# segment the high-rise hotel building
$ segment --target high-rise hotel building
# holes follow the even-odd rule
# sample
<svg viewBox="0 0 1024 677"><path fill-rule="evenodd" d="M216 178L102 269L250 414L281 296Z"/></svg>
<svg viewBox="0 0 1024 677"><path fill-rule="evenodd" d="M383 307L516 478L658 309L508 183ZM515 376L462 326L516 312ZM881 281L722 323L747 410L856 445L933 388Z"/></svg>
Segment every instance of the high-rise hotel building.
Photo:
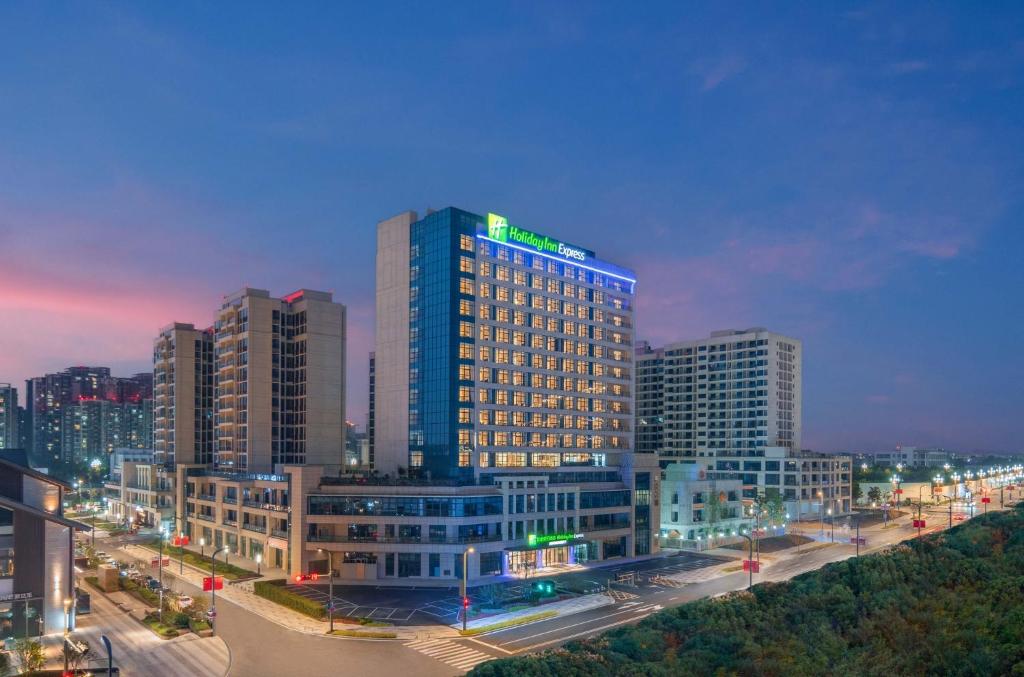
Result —
<svg viewBox="0 0 1024 677"><path fill-rule="evenodd" d="M656 457L633 454L633 326L635 274L599 258L591 251L512 225L496 214L481 216L451 207L419 217L409 211L378 224L376 346L374 365L374 455L377 472L394 477L406 475L431 488L450 487L451 499L480 501L480 518L449 527L437 544L438 571L453 572L450 557L468 542L479 542L480 564L470 571L474 577L587 560L648 554L656 528L650 500L657 477ZM363 543L384 542L396 526L387 520L362 520L368 530ZM434 570L424 559L424 571ZM384 563L382 575L393 568Z"/></svg>
<svg viewBox="0 0 1024 677"><path fill-rule="evenodd" d="M161 329L154 343L153 357L154 397L154 463L172 466L178 463L210 465L214 460L213 412L214 396L214 351L213 328L197 329L192 324L174 323Z"/></svg>
<svg viewBox="0 0 1024 677"><path fill-rule="evenodd" d="M219 469L242 472L271 472L276 466L312 464L338 466L343 463L345 443L344 409L345 307L333 301L331 293L301 289L278 300L264 290L246 288L225 298L216 317L214 342L215 372L215 463Z"/></svg>

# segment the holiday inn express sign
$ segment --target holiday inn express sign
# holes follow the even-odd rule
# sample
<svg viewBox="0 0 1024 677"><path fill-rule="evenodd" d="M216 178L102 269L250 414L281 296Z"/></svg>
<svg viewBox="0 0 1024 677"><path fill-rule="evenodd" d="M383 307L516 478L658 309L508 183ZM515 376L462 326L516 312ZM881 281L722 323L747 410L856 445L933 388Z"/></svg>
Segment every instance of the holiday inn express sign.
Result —
<svg viewBox="0 0 1024 677"><path fill-rule="evenodd" d="M489 239L504 243L516 243L543 253L556 255L581 262L586 260L591 253L586 250L565 243L509 224L507 218L493 213L489 213L487 234Z"/></svg>

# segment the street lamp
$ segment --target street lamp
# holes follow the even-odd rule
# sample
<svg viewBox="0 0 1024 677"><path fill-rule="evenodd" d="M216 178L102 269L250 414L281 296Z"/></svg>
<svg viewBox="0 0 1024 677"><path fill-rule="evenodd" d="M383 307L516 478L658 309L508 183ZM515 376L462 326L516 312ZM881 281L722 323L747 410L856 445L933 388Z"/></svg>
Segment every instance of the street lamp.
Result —
<svg viewBox="0 0 1024 677"><path fill-rule="evenodd" d="M204 552L206 541L205 543L205 538L201 537L199 540L201 548L201 558L205 558L205 552Z"/></svg>
<svg viewBox="0 0 1024 677"><path fill-rule="evenodd" d="M166 533L165 529L161 528L160 532L158 561L159 581L160 588L159 595L159 615L161 623L163 622L163 612L164 588L162 579L163 563L163 550Z"/></svg>
<svg viewBox="0 0 1024 677"><path fill-rule="evenodd" d="M327 550L329 562L329 570L328 574L329 580L329 600L328 604L329 624L329 631L333 632L334 628L333 619L334 600L333 597L333 551ZM318 552L325 552L324 548L318 548ZM259 560L257 560L258 567L259 569Z"/></svg>
<svg viewBox="0 0 1024 677"><path fill-rule="evenodd" d="M753 562L753 538L743 531L739 534L749 542L748 569L749 573L748 590L752 589L752 582L754 565Z"/></svg>
<svg viewBox="0 0 1024 677"><path fill-rule="evenodd" d="M65 619L64 632L63 636L64 640L64 673L67 674L69 670L68 660L69 658L69 653L67 645L70 632L70 613L72 602L71 598L64 598L63 604Z"/></svg>
<svg viewBox="0 0 1024 677"><path fill-rule="evenodd" d="M179 574L183 576L183 567L184 545L184 535L183 531L179 531Z"/></svg>
<svg viewBox="0 0 1024 677"><path fill-rule="evenodd" d="M261 567L262 555L261 553L257 553L255 557L255 560L257 564L257 575L260 576L261 574Z"/></svg>
<svg viewBox="0 0 1024 677"><path fill-rule="evenodd" d="M211 634L215 634L216 604L216 556L222 551L226 551L226 546L221 546L214 551L211 555L211 599L210 618Z"/></svg>
<svg viewBox="0 0 1024 677"><path fill-rule="evenodd" d="M468 555L476 551L471 545L463 552L463 577L462 586L463 608L463 632L467 630L467 625L469 608L468 603Z"/></svg>
<svg viewBox="0 0 1024 677"><path fill-rule="evenodd" d="M830 538L831 542L834 542L834 522L833 511L831 507L826 511L830 518Z"/></svg>

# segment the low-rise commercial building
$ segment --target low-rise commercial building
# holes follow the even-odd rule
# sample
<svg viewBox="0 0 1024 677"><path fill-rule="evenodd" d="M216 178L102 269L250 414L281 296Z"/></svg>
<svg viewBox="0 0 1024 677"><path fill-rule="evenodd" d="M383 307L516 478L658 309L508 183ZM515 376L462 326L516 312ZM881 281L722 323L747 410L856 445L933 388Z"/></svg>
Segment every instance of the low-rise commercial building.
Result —
<svg viewBox="0 0 1024 677"><path fill-rule="evenodd" d="M0 453L0 639L25 637L61 632L66 628L74 629L74 605L66 609L65 601L75 600L73 568L74 532L90 527L63 516L64 495L71 487L61 481L29 468L24 451Z"/></svg>

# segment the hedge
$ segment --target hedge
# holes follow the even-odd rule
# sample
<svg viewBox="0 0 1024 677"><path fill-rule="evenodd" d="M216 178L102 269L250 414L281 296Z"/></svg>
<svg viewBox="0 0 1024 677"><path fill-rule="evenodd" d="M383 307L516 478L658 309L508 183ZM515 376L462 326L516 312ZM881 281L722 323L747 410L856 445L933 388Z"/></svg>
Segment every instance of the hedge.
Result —
<svg viewBox="0 0 1024 677"><path fill-rule="evenodd" d="M271 581L255 581L254 586L255 594L276 603L318 620L324 620L327 615L326 609L323 605L308 598L289 591L284 586L286 582L283 578Z"/></svg>
<svg viewBox="0 0 1024 677"><path fill-rule="evenodd" d="M555 617L559 614L553 610L548 610L542 612L510 619L483 626L468 629L464 631L459 630L460 634L464 636L473 636L492 631L514 627Z"/></svg>

